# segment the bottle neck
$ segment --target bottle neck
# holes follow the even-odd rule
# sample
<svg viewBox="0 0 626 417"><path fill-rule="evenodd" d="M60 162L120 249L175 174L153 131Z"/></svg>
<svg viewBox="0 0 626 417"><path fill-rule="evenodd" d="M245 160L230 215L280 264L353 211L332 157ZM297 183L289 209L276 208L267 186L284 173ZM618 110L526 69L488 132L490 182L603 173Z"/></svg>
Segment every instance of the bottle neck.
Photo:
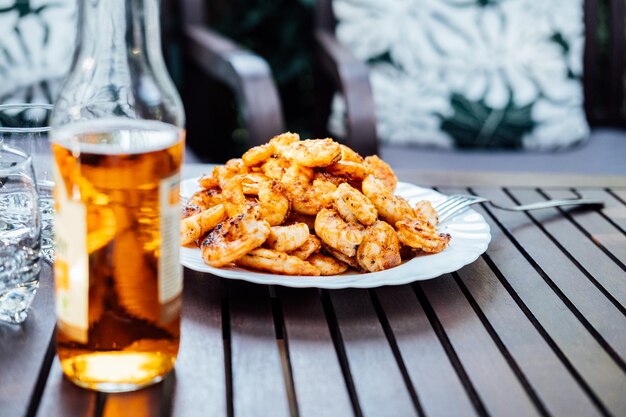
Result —
<svg viewBox="0 0 626 417"><path fill-rule="evenodd" d="M76 54L72 68L57 103L53 118L59 124L88 119L107 117L121 117L156 120L182 127L184 123L184 114L179 97L165 67L160 45L159 0L80 0L79 34Z"/></svg>
<svg viewBox="0 0 626 417"><path fill-rule="evenodd" d="M118 55L130 58L142 55L149 58L155 55L161 57L160 44L160 32L158 0L81 0L80 5L78 52L97 58L103 55L109 58L113 55Z"/></svg>

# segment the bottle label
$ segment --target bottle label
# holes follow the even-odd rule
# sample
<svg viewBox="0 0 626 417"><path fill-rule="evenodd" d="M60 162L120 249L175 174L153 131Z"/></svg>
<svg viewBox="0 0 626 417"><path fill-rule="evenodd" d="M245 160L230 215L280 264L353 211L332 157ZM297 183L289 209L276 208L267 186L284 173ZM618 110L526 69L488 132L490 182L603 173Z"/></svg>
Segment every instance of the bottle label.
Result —
<svg viewBox="0 0 626 417"><path fill-rule="evenodd" d="M160 215L160 232L161 240L158 273L158 282L159 302L162 304L168 303L180 295L183 287L183 282L182 267L179 260L180 236L180 198L179 194L180 184L180 174L161 180L159 189Z"/></svg>
<svg viewBox="0 0 626 417"><path fill-rule="evenodd" d="M57 166L54 164L53 173L56 186L55 193L55 219L54 224L55 246L55 261L54 266L56 297L56 311L59 321L59 325L68 336L81 343L88 343L88 294L89 288L87 240L86 207L79 201L74 201L68 197L64 182Z"/></svg>

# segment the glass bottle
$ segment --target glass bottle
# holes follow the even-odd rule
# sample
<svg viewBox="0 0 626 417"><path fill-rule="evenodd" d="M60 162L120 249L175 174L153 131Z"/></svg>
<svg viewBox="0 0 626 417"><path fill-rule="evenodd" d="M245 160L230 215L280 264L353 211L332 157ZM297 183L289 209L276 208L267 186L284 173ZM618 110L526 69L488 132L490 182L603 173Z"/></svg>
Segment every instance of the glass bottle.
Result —
<svg viewBox="0 0 626 417"><path fill-rule="evenodd" d="M161 53L158 0L80 0L77 51L68 77L56 103L52 118L51 140L55 162L55 273L57 324L57 351L65 376L80 386L106 392L129 391L158 382L173 368L179 347L182 294L182 268L179 263L179 179L184 147L184 113L180 99L167 73Z"/></svg>

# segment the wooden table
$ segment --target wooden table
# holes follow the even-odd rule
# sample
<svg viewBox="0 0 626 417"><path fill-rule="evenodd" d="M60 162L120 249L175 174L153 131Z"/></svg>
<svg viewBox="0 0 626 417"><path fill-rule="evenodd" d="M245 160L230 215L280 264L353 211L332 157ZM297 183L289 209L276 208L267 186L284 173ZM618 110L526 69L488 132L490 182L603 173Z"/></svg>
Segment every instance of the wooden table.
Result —
<svg viewBox="0 0 626 417"><path fill-rule="evenodd" d="M0 325L0 416L273 416L398 416L545 415L574 416L626 416L626 177L598 177L419 173L401 171L400 178L419 184L437 186L443 193L472 192L509 204L580 195L607 201L602 211L585 211L548 209L527 215L477 207L492 229L493 240L486 254L460 271L416 284L367 290L302 290L247 284L186 271L181 350L176 369L163 383L135 393L108 395L79 389L64 379L54 352L53 283L49 266L43 268L40 288L27 321L20 327ZM186 167L186 176L197 175L199 166Z"/></svg>

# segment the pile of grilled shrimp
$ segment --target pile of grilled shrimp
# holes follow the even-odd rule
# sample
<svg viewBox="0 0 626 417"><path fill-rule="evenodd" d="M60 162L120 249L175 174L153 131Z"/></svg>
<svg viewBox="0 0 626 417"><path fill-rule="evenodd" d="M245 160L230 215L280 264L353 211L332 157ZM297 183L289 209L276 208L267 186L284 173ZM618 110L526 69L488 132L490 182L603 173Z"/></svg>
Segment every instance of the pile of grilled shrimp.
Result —
<svg viewBox="0 0 626 417"><path fill-rule="evenodd" d="M348 147L329 139L300 140L299 134L285 133L272 138L268 143L250 149L239 159L233 159L199 179L201 189L189 199L183 209L181 236L183 246L200 246L203 260L210 266L219 267L234 264L241 267L278 274L323 276L340 274L351 268L361 272L373 272L395 267L405 259L424 253L436 253L446 249L451 237L437 231L437 213L427 200L421 201L413 207L404 199L393 194L398 180L389 165L376 156L363 157Z"/></svg>

